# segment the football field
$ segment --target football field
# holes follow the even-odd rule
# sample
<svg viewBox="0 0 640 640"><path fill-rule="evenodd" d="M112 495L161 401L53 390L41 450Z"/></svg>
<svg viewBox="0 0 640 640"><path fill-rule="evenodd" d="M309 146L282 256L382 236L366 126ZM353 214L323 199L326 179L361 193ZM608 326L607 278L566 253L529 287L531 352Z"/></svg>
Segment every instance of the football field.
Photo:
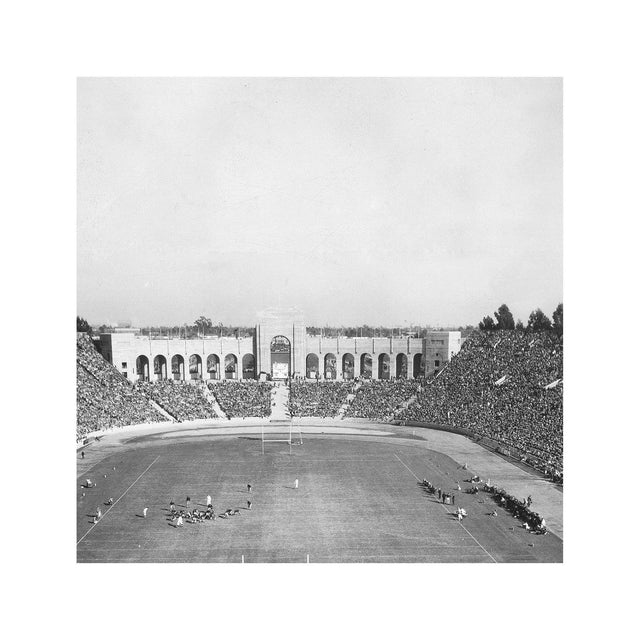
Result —
<svg viewBox="0 0 640 640"><path fill-rule="evenodd" d="M288 443L268 443L262 456L260 435L180 435L170 438L159 435L142 436L111 449L78 477L77 554L78 562L275 562L310 563L343 562L562 562L562 540L552 534L541 536L527 533L509 513L497 507L498 517L489 516L495 506L488 493L466 494L474 469L462 470L458 461L431 449L418 439L348 435L306 435L303 445L293 447L290 456ZM182 509L189 495L192 507L203 509L210 494L216 513L238 508L240 515L176 527L168 513L171 499ZM424 478L455 496L455 505L444 505L417 484ZM454 513L459 505L469 514L460 524ZM87 477L98 485L93 489L82 488ZM93 518L98 506L103 517L94 525Z"/></svg>

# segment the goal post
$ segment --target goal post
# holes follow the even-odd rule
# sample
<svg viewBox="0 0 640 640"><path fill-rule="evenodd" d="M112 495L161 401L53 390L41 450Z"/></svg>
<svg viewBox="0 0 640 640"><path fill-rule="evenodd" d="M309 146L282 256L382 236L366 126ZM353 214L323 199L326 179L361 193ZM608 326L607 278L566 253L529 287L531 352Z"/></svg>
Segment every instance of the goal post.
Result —
<svg viewBox="0 0 640 640"><path fill-rule="evenodd" d="M285 443L289 445L289 454L291 454L292 446L303 444L301 430L299 425L294 425L292 421L284 421L280 422L273 422L261 425L261 440L262 454L265 454L265 444L278 443Z"/></svg>

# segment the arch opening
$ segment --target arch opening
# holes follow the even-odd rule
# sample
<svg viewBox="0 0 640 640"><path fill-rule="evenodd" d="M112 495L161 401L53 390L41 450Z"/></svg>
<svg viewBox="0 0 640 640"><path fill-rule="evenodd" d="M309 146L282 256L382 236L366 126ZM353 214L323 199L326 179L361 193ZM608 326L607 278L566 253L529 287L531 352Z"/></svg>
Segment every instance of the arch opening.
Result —
<svg viewBox="0 0 640 640"><path fill-rule="evenodd" d="M220 358L215 354L210 354L207 358L207 371L209 375L209 379L214 380L220 380Z"/></svg>
<svg viewBox="0 0 640 640"><path fill-rule="evenodd" d="M349 353L343 355L342 362L342 376L344 380L354 380L354 366L355 368L354 360L354 356Z"/></svg>
<svg viewBox="0 0 640 640"><path fill-rule="evenodd" d="M174 380L184 380L184 358L180 355L173 355L171 362L172 375Z"/></svg>
<svg viewBox="0 0 640 640"><path fill-rule="evenodd" d="M255 359L253 354L245 354L242 359L242 379L255 379Z"/></svg>
<svg viewBox="0 0 640 640"><path fill-rule="evenodd" d="M153 362L155 379L158 380L167 380L167 362L165 356L159 355L155 357Z"/></svg>
<svg viewBox="0 0 640 640"><path fill-rule="evenodd" d="M327 353L324 358L324 373L325 379L330 379L334 380L337 376L337 363L336 356L331 353Z"/></svg>
<svg viewBox="0 0 640 640"><path fill-rule="evenodd" d="M319 369L319 363L318 356L312 353L307 355L306 362L306 377L315 379L318 377Z"/></svg>
<svg viewBox="0 0 640 640"><path fill-rule="evenodd" d="M361 355L360 362L360 374L362 378L372 379L372 374L373 368L372 366L373 362L371 354L365 353Z"/></svg>
<svg viewBox="0 0 640 640"><path fill-rule="evenodd" d="M228 354L225 358L225 379L237 379L237 357L233 354Z"/></svg>
<svg viewBox="0 0 640 640"><path fill-rule="evenodd" d="M136 371L137 377L139 381L149 381L149 359L144 355L139 355L136 360Z"/></svg>
<svg viewBox="0 0 640 640"><path fill-rule="evenodd" d="M378 379L390 380L390 358L388 354L382 352L378 359Z"/></svg>
<svg viewBox="0 0 640 640"><path fill-rule="evenodd" d="M399 353L396 358L396 378L408 378L408 362L407 357L404 353Z"/></svg>
<svg viewBox="0 0 640 640"><path fill-rule="evenodd" d="M189 356L189 369L190 379L194 380L198 380L202 379L202 361L201 357L197 354L193 354Z"/></svg>
<svg viewBox="0 0 640 640"><path fill-rule="evenodd" d="M270 345L271 365L271 373L272 379L288 379L291 369L291 345L289 339L282 335L278 335L273 338Z"/></svg>

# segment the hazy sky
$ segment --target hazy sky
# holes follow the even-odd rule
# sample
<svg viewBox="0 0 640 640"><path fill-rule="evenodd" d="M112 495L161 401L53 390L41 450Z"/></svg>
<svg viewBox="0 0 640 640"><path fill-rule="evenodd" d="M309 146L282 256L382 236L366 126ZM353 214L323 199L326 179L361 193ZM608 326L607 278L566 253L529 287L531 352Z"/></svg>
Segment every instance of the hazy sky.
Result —
<svg viewBox="0 0 640 640"><path fill-rule="evenodd" d="M558 79L80 79L78 85L78 313L93 323L131 321L138 325L185 323L203 314L220 323L254 324L257 310L273 306L298 306L309 322L336 325L474 324L504 302L525 322L531 309L540 306L549 316L562 297L562 82Z"/></svg>

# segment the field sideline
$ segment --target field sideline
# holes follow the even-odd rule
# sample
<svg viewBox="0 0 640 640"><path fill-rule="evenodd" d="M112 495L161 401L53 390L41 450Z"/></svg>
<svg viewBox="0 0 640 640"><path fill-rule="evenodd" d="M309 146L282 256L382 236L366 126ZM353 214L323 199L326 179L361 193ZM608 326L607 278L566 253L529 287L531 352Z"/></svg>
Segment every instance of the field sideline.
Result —
<svg viewBox="0 0 640 640"><path fill-rule="evenodd" d="M562 562L562 539L555 535L538 536L525 532L507 512L499 509L497 519L486 514L494 508L488 494L469 495L455 490L457 480L464 490L472 485L464 482L475 470L470 463L467 472L460 469L461 462L433 449L430 432L428 440L388 432L385 424L345 433L306 433L303 446L295 446L290 457L287 444L269 444L263 457L259 433L234 433L234 429L206 428L174 425L127 438L106 438L87 449L86 459L79 464L77 529L77 562L308 562ZM175 528L167 517L170 499L181 505L189 494L193 505L204 505L207 494L211 494L216 513L228 508L240 509L240 516ZM442 505L417 485L423 477L456 495L456 506ZM461 525L452 513L460 505L470 514ZM82 489L79 482L89 477L98 484L95 489ZM247 481L253 485L252 510L247 510ZM96 526L92 521L97 505L104 515ZM292 488L296 477L300 480L299 490ZM110 497L114 499L113 507L104 505ZM142 517L142 508L148 507L147 519Z"/></svg>

